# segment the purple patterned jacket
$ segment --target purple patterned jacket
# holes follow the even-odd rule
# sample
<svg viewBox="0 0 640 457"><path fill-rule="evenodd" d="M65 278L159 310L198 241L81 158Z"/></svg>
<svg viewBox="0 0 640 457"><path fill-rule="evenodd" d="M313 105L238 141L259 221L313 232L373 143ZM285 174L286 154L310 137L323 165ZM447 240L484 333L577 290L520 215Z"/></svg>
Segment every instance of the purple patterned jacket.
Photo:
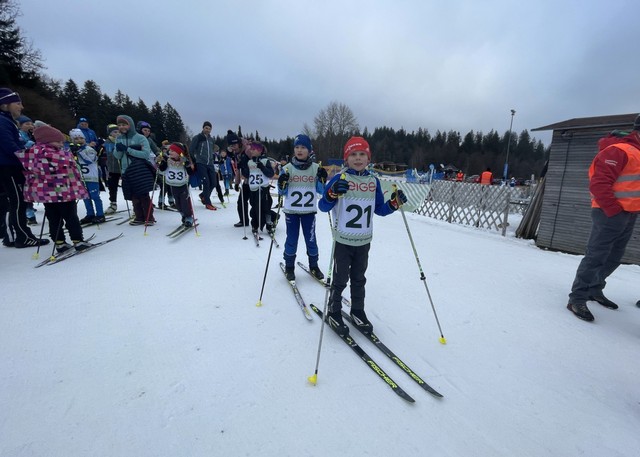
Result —
<svg viewBox="0 0 640 457"><path fill-rule="evenodd" d="M30 149L16 154L25 169L24 173L26 180L24 187L24 198L26 202L49 203L58 203L90 198L84 185L75 160L71 152L63 149L58 149L47 143L38 143Z"/></svg>

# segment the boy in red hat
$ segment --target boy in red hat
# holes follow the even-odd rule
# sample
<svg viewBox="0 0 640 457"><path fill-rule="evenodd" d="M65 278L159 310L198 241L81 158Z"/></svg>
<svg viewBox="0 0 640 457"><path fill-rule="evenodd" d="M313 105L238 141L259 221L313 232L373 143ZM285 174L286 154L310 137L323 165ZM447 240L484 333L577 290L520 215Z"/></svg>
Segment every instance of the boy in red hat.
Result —
<svg viewBox="0 0 640 457"><path fill-rule="evenodd" d="M333 237L335 242L331 288L328 308L327 323L342 336L348 334L349 329L344 323L341 313L341 299L343 291L350 279L351 304L351 316L353 324L366 333L371 332L373 328L364 311L365 287L366 279L365 274L368 264L368 254L373 233L372 222L374 213L381 216L388 216L408 200L401 190L394 192L389 200L385 201L380 181L366 169L372 159L369 145L363 137L351 137L344 146L344 159L346 167L328 182L318 206L321 211L327 212L333 210Z"/></svg>

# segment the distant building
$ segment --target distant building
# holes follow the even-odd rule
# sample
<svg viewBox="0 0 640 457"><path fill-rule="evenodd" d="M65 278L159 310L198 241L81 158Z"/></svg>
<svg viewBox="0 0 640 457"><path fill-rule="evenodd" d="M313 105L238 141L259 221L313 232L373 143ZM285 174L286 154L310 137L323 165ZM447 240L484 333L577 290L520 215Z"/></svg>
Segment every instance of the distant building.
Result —
<svg viewBox="0 0 640 457"><path fill-rule="evenodd" d="M631 131L638 113L629 114L572 119L533 129L531 131L553 130L552 140L547 173L545 177L545 187L539 225L536 242L537 246L571 253L584 254L591 227L591 206L589 190L588 169L598 150L597 141L614 130L622 130ZM628 263L640 264L640 227L636 225L632 238L627 247L623 262Z"/></svg>

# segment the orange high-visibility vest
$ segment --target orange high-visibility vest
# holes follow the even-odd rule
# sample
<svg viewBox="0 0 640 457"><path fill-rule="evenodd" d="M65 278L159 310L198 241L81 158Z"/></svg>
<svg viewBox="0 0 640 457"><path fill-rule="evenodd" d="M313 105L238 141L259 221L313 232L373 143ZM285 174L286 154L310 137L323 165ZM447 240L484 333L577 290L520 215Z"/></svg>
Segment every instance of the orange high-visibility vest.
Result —
<svg viewBox="0 0 640 457"><path fill-rule="evenodd" d="M624 210L630 212L640 212L640 150L632 145L625 143L617 143L607 147L616 147L624 151L627 155L628 161L613 186L614 195ZM592 162L589 171L589 179L591 180L595 170L594 162ZM592 196L592 207L597 208L600 207Z"/></svg>
<svg viewBox="0 0 640 457"><path fill-rule="evenodd" d="M492 172L488 171L486 171L481 174L480 183L480 184L489 185L491 184L492 178Z"/></svg>

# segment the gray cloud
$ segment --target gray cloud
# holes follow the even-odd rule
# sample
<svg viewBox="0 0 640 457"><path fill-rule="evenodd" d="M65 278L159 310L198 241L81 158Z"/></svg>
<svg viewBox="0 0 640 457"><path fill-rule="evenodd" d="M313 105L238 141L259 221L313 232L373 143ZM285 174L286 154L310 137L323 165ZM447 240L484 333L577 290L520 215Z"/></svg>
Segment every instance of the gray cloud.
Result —
<svg viewBox="0 0 640 457"><path fill-rule="evenodd" d="M213 121L215 135L242 124L244 132L255 131L272 139L294 135L332 100L349 105L363 127L388 126L392 128L470 131L508 130L511 109L517 109L513 130L519 131L574 117L637 112L639 87L635 43L635 6L629 1L541 1L524 4L507 1L474 2L457 0L448 2L398 1L212 1L185 0L164 5L148 0L108 6L99 2L21 0L20 26L46 59L47 75L65 81L71 77L79 84L91 78L107 93L113 95L117 89L148 102L172 103L192 130L198 132L204 119ZM548 142L548 134L535 135Z"/></svg>

